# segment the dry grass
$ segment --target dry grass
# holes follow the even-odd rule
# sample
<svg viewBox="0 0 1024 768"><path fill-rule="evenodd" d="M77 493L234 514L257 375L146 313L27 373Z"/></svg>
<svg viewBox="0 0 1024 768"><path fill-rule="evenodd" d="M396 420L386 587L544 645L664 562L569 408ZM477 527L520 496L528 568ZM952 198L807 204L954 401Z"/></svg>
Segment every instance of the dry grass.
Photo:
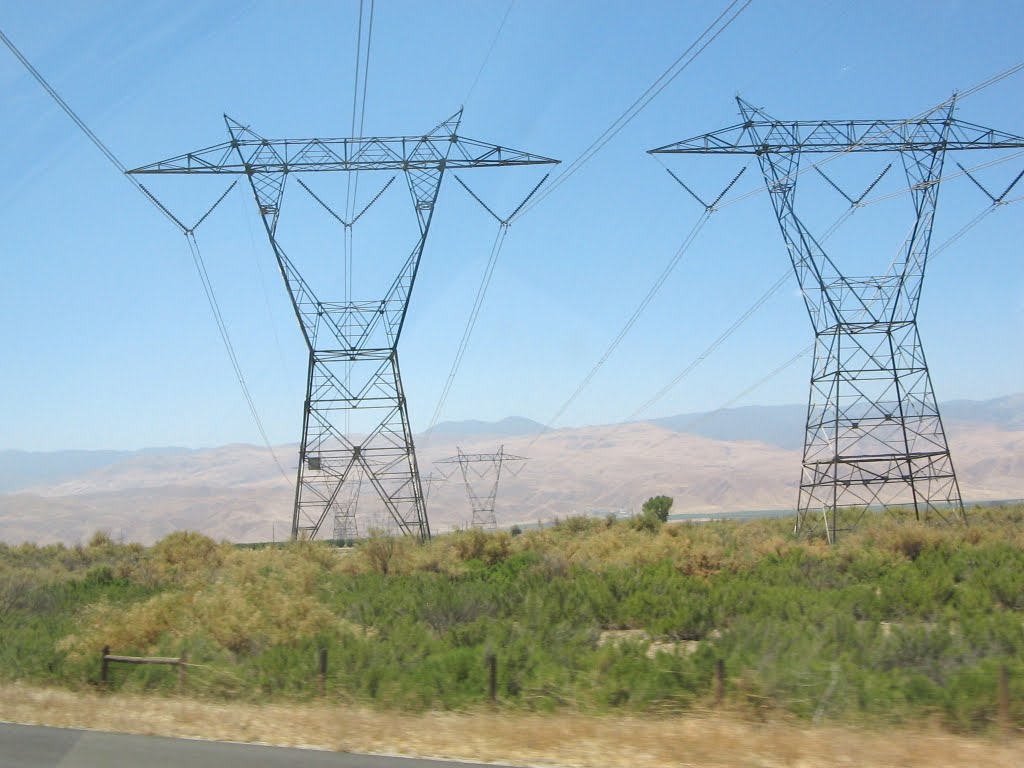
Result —
<svg viewBox="0 0 1024 768"><path fill-rule="evenodd" d="M437 571L457 575L465 572L467 560L481 560L489 565L526 551L539 554L551 568L578 566L594 570L667 562L684 574L707 575L722 571L734 571L753 566L766 555L783 556L796 549L824 560L850 558L868 549L898 562L917 557L922 551L944 545L949 547L1003 545L1024 549L1024 508L1007 508L976 508L969 511L971 526L926 524L872 513L863 520L858 530L844 537L840 547L830 547L823 539L801 540L791 537L792 519L773 518L693 524L676 522L662 526L657 534L637 529L624 520L613 525L602 518L570 517L551 527L529 530L514 538L504 531L488 534L472 528L437 537L421 547L407 540L379 538L357 548L343 563L332 566L349 573L410 573L418 571Z"/></svg>
<svg viewBox="0 0 1024 768"><path fill-rule="evenodd" d="M148 696L80 694L15 684L0 687L0 720L123 732L313 747L338 751L389 753L512 763L522 765L618 768L759 766L926 766L930 767L983 765L1009 768L1024 765L1024 739L1002 742L921 729L876 731L810 726L790 722L754 723L727 716L697 715L667 718L591 717L573 714L541 715L494 713L433 713L421 715L386 713L334 705L273 705L221 704Z"/></svg>
<svg viewBox="0 0 1024 768"><path fill-rule="evenodd" d="M88 606L80 613L78 630L58 643L71 659L95 658L102 647L144 649L147 653L159 655L161 638L181 638L204 631L220 646L235 654L330 630L345 631L352 629L316 600L315 592L319 576L336 565L338 559L328 547L298 544L285 549L237 550L228 545L219 545L200 535L182 532L166 537L153 548L152 562L147 564L155 573L153 581L178 587L126 607L101 601ZM163 649L177 654L177 648Z"/></svg>

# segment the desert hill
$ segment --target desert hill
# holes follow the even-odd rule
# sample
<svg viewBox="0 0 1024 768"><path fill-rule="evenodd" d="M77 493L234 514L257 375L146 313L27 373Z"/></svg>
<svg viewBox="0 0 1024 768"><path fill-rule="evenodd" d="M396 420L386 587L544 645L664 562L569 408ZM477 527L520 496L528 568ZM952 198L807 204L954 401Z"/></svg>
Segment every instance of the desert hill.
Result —
<svg viewBox="0 0 1024 768"><path fill-rule="evenodd" d="M542 431L541 424L514 417L498 422L450 422L417 439L418 460L425 475L439 459L454 453L457 445L465 452L495 452L499 446L530 459L518 476L504 476L497 503L500 524L531 523L576 514L630 513L649 495L663 493L675 497L674 512L701 513L792 508L798 479L804 412L800 406L738 408L710 414L690 414L644 422ZM283 476L264 447L229 445L205 450L168 449L47 453L0 451L0 541L78 542L100 528L129 540L149 542L179 528L197 529L215 537L239 541L270 540L288 535L294 491L295 444L274 448L288 476ZM1024 497L1024 395L988 401L954 401L943 407L947 430L965 499L975 501ZM459 476L432 485L428 504L432 528L437 532L468 522L470 509ZM363 530L385 521L364 487L359 524Z"/></svg>

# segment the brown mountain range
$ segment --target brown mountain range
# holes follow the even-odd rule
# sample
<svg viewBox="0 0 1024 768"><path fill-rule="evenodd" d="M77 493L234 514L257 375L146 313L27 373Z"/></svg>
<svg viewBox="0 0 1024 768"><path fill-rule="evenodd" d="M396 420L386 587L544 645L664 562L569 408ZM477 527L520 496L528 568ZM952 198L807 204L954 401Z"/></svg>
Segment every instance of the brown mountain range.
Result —
<svg viewBox="0 0 1024 768"><path fill-rule="evenodd" d="M673 429L661 422L551 430L538 436L533 422L517 420L498 424L468 423L449 425L417 443L420 466L427 472L436 460L455 453L456 444L465 452L493 452L502 444L506 452L530 457L518 476L502 475L497 511L499 525L545 521L574 514L631 513L650 495L666 494L675 498L674 512L694 514L792 508L799 473L800 451L751 439L720 439ZM0 493L0 541L75 542L101 529L126 540L150 542L174 530L188 528L233 541L263 541L286 536L290 526L296 445L275 449L289 473L283 477L266 449L248 445L230 445L206 450L159 450L111 455L104 464L75 471L75 459L68 457L66 470L47 469L47 479ZM974 501L1024 497L1024 429L1012 419L958 419L947 429L964 499ZM459 475L432 485L428 511L434 532L469 523L469 504ZM366 486L360 505L359 525L362 532L385 521ZM54 455L37 456L36 465Z"/></svg>

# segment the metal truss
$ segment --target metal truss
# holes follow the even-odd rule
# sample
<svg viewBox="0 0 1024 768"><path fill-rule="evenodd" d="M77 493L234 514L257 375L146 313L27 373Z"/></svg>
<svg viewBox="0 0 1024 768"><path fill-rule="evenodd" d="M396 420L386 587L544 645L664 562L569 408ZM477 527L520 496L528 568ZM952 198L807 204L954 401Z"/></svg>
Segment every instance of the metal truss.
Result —
<svg viewBox="0 0 1024 768"><path fill-rule="evenodd" d="M1024 148L1024 138L954 119L955 99L922 117L907 120L779 121L737 96L744 123L649 151L653 154L753 154L759 162L814 330L815 341L796 528L798 533L823 532L833 542L839 530L852 530L870 507L909 508L917 519L966 519L961 496L918 331L917 314L931 238L944 159L949 150ZM881 276L858 277L844 274L796 214L795 200L801 156L806 153L884 152L898 152L909 183L915 219L911 233L889 271ZM854 207L864 196L855 200L842 193Z"/></svg>
<svg viewBox="0 0 1024 768"><path fill-rule="evenodd" d="M333 540L340 546L349 546L359 535L357 512L359 504L359 500L362 490L362 474L357 472L355 477L348 479L348 496L334 505Z"/></svg>
<svg viewBox="0 0 1024 768"><path fill-rule="evenodd" d="M558 162L544 157L459 136L461 110L425 134L390 138L267 139L225 115L230 141L135 169L131 174L238 174L247 176L309 353L307 383L291 536L315 538L330 515L334 515L334 537L348 538L355 533L355 512L359 484L365 480L374 490L400 531L426 540L430 530L398 361L397 349L443 176L447 170L545 164ZM420 235L384 298L363 301L323 302L304 278L276 235L288 177L296 173L382 171L405 174ZM360 414L368 428L357 436L344 427L346 414Z"/></svg>
<svg viewBox="0 0 1024 768"><path fill-rule="evenodd" d="M528 458L504 453L503 445L497 453L485 454L465 454L457 447L457 455L435 462L445 479L450 478L456 470L460 469L471 507L471 527L493 530L497 528L496 511L496 496L503 467L507 465L509 471L515 476L520 472Z"/></svg>

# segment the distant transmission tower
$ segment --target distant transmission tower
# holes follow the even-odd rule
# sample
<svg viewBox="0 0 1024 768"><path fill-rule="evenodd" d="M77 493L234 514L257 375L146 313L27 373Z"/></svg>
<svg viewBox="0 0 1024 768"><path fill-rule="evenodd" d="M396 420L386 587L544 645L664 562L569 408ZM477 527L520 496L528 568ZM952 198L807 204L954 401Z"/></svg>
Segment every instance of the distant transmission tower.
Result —
<svg viewBox="0 0 1024 768"><path fill-rule="evenodd" d="M906 120L778 121L737 96L744 123L652 150L651 154L736 154L757 156L814 330L815 343L796 526L797 532L812 533L822 525L829 540L834 542L839 522L854 528L869 507L911 506L916 519L965 517L961 496L917 328L917 312L927 260L945 153L950 150L1022 148L1024 139L954 119L955 98L922 117ZM909 183L915 218L913 229L889 271L882 276L856 277L844 275L797 215L794 206L802 154L845 152L898 152Z"/></svg>
<svg viewBox="0 0 1024 768"><path fill-rule="evenodd" d="M497 528L496 511L496 497L502 470L507 464L509 472L517 476L528 459L505 453L502 445L497 453L485 454L465 454L457 447L457 455L435 462L445 478L450 478L456 469L460 469L471 507L471 527L493 530Z"/></svg>
<svg viewBox="0 0 1024 768"><path fill-rule="evenodd" d="M348 497L334 505L334 516L333 539L340 546L347 546L358 537L357 512L359 500L362 489L362 476L358 475L350 480Z"/></svg>
<svg viewBox="0 0 1024 768"><path fill-rule="evenodd" d="M275 256L309 351L308 374L291 536L315 538L330 513L334 515L336 535L353 529L356 494L342 502L342 487L362 476L374 488L395 524L405 533L427 539L430 531L398 363L397 347L445 170L555 163L551 159L458 136L461 110L428 133L399 137L268 140L225 115L230 141L129 171L134 174L243 174L248 177ZM420 235L386 295L381 299L339 302L321 301L285 252L276 235L287 179L297 173L380 171L398 171L406 176ZM364 416L363 431L357 435L345 428L344 414Z"/></svg>

